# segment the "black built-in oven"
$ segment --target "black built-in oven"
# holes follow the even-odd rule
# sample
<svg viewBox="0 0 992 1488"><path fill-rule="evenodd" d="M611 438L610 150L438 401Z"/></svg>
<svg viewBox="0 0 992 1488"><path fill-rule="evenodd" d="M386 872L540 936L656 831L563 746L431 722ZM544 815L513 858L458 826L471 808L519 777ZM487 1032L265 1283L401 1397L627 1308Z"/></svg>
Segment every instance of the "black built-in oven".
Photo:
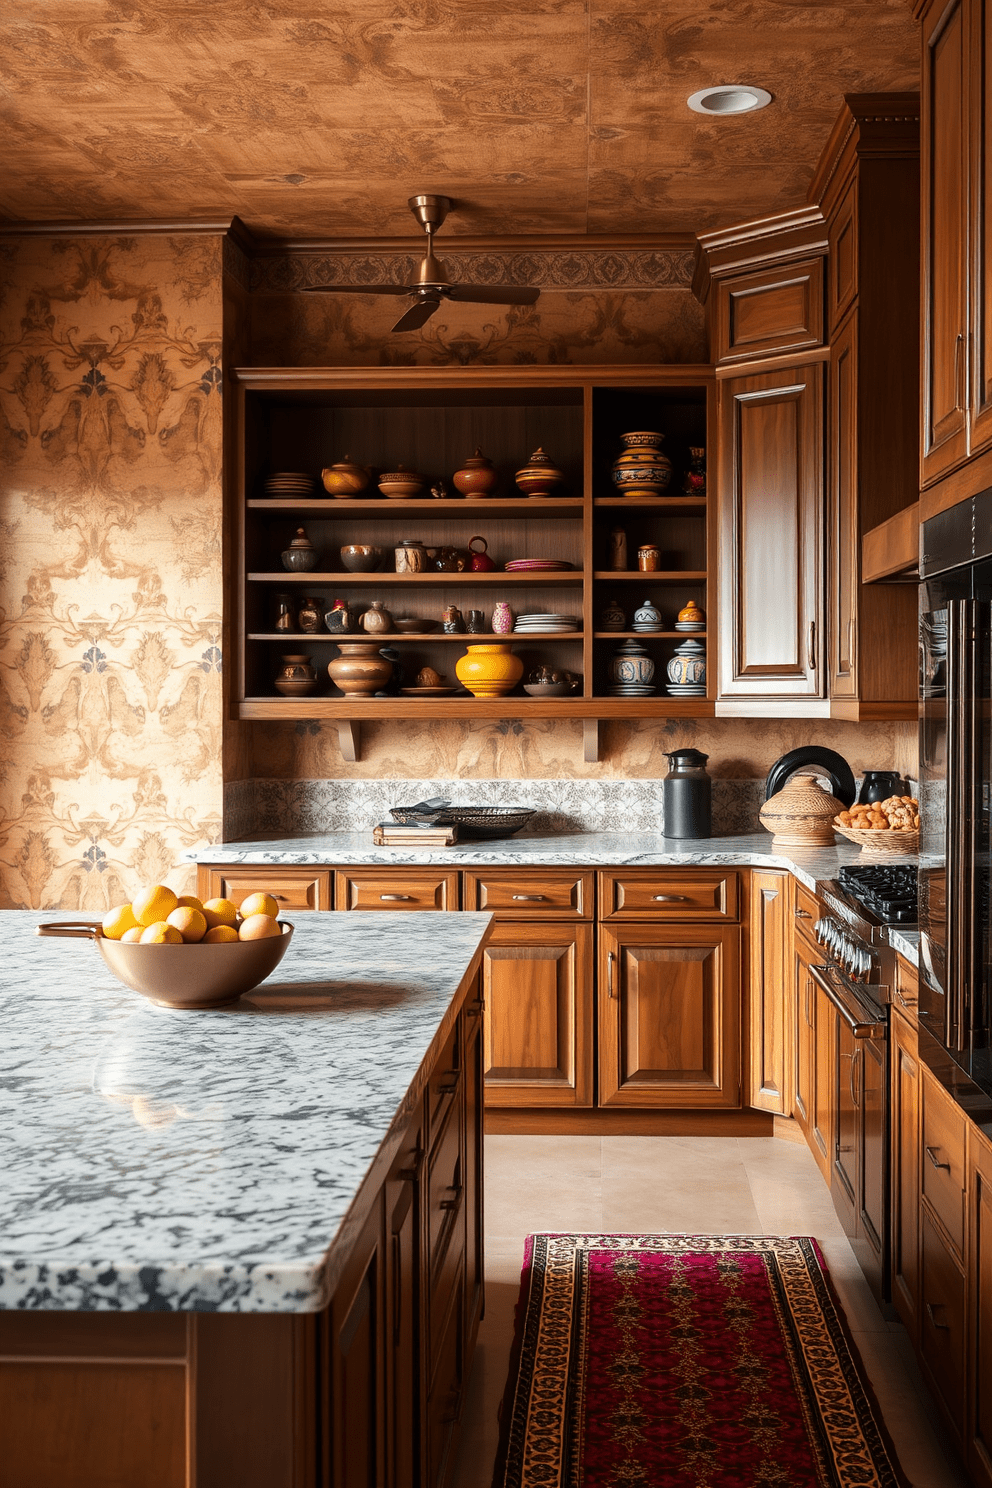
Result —
<svg viewBox="0 0 992 1488"><path fill-rule="evenodd" d="M920 963L919 1017L928 1036L921 1039L921 1055L935 1070L947 1073L948 1055L954 1066L992 1098L992 1058L990 1034L992 998L992 941L990 921L990 866L992 855L992 490L948 510L923 524L920 599L920 786L921 818L919 875Z"/></svg>

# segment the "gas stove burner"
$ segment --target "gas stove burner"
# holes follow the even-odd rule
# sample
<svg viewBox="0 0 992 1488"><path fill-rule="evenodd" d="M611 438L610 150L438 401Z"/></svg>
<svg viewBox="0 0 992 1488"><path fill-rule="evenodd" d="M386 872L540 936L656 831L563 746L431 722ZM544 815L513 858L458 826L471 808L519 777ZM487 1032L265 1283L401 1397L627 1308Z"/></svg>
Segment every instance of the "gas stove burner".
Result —
<svg viewBox="0 0 992 1488"><path fill-rule="evenodd" d="M853 865L842 867L838 874L838 882L847 895L870 911L884 924L916 925L918 916L917 883L917 870L913 865L901 864L897 865Z"/></svg>

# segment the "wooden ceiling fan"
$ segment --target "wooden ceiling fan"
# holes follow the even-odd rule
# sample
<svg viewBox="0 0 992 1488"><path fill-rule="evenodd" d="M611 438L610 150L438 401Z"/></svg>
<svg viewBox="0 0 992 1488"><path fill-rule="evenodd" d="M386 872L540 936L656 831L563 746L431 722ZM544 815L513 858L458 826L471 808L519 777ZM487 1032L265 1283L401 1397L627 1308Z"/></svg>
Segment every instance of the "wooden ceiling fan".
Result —
<svg viewBox="0 0 992 1488"><path fill-rule="evenodd" d="M395 332L418 329L430 318L445 300L467 303L521 305L534 304L541 291L535 287L475 285L449 282L444 263L433 255L433 239L453 205L451 199L444 196L423 194L409 198L408 205L427 235L427 249L414 283L407 285L353 285L330 284L304 286L311 292L387 295L412 295L416 301L390 330Z"/></svg>

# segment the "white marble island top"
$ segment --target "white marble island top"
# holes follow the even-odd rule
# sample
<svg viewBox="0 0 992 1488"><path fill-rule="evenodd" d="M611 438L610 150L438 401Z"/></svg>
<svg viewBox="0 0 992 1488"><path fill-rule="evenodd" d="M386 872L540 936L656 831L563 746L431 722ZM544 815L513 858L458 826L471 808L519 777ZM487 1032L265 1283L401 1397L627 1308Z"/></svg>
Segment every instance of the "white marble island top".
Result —
<svg viewBox="0 0 992 1488"><path fill-rule="evenodd" d="M492 916L477 913L299 914L287 956L270 979L230 1008L192 1013L156 1007L115 981L91 942L36 938L36 923L68 916L0 911L3 940L0 1118L4 1149L0 1178L0 1307L25 1309L310 1312L326 1306L350 1242L348 1211L365 1176L383 1148L402 1139L404 1114L419 1088L426 1053L441 1044L456 1013L454 1002L480 952Z"/></svg>
<svg viewBox="0 0 992 1488"><path fill-rule="evenodd" d="M375 848L369 831L221 843L186 854L192 860L219 866L244 865L288 865L447 864L464 868L521 866L646 867L670 865L767 867L789 869L812 891L817 883L835 877L839 866L859 861L861 848L840 839L835 847L807 849L773 847L769 832L693 840L665 838L652 832L589 832L541 836L524 834L491 842L462 841L450 847ZM904 860L915 862L913 854Z"/></svg>

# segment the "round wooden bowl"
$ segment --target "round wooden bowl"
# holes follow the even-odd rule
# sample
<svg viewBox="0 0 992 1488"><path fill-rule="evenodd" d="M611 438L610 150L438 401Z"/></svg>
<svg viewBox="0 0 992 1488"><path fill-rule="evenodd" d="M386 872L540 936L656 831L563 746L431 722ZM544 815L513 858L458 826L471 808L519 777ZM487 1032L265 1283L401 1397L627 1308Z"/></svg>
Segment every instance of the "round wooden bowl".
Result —
<svg viewBox="0 0 992 1488"><path fill-rule="evenodd" d="M847 840L860 846L864 856L891 858L914 856L918 852L919 838L919 830L856 830L834 823L833 830Z"/></svg>
<svg viewBox="0 0 992 1488"><path fill-rule="evenodd" d="M280 920L281 936L257 940L204 945L146 945L126 943L106 938L99 923L76 922L38 925L38 935L93 939L107 967L119 981L157 1005L186 1010L208 1009L230 1003L262 982L279 965L292 938L293 926Z"/></svg>

